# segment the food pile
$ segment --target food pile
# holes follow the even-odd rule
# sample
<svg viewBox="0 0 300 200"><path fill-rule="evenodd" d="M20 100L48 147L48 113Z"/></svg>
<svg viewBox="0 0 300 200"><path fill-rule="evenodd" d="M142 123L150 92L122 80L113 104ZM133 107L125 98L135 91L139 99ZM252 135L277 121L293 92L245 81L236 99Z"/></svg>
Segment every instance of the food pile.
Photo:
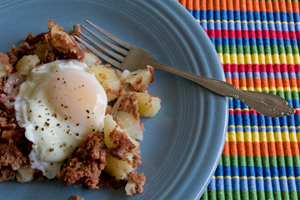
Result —
<svg viewBox="0 0 300 200"><path fill-rule="evenodd" d="M131 72L126 69L122 72L115 70L108 64L103 65L100 59L74 39L74 35L80 36L77 31L82 28L76 24L70 34L65 31L52 20L48 20L48 32L35 35L30 32L24 42L17 49L14 45L6 54L0 52L0 76L1 80L0 95L0 181L7 181L16 180L20 182L29 182L35 178L43 180L57 177L66 185L83 185L90 189L96 189L111 185L115 188L125 185L126 194L131 195L142 192L146 177L136 172L137 167L142 163L140 156L140 142L143 138L144 127L139 118L144 117L154 117L160 109L160 100L158 96L153 96L148 93L147 88L154 79L154 68L149 66L145 69Z"/></svg>

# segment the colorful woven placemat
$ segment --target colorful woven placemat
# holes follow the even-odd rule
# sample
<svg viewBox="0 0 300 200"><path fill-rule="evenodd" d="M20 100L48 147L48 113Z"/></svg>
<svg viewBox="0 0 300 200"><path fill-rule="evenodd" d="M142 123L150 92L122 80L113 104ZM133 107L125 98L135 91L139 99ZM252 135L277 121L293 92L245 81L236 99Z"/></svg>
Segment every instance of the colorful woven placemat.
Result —
<svg viewBox="0 0 300 200"><path fill-rule="evenodd" d="M229 98L229 118L227 135L224 149L219 164L213 177L201 199L206 200L216 199L220 200L259 199L293 200L300 199L300 159L299 155L300 129L299 91L300 83L300 58L299 54L300 38L300 9L298 0L178 0L199 22L208 35L216 50L222 63L227 82L245 90L252 90L273 93L286 99L297 110L293 116L274 118L266 117L256 112L237 100Z"/></svg>

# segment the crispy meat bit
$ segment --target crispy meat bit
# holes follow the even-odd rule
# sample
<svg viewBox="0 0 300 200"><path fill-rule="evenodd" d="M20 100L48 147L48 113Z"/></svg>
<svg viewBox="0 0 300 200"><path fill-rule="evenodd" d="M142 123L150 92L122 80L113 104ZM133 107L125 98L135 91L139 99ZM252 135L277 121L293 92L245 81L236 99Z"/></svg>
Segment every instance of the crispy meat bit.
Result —
<svg viewBox="0 0 300 200"><path fill-rule="evenodd" d="M8 181L13 180L11 179L15 177L12 177L16 175L15 174L10 167L1 167L1 176L0 181Z"/></svg>
<svg viewBox="0 0 300 200"><path fill-rule="evenodd" d="M128 182L125 180L116 180L115 177L110 176L106 171L103 171L100 177L100 180L98 184L98 187L107 187L111 186L115 189L117 189L126 184Z"/></svg>
<svg viewBox="0 0 300 200"><path fill-rule="evenodd" d="M38 56L42 63L46 63L54 61L60 59L76 59L82 61L84 57L84 51L80 48L72 37L52 20L48 20L49 25L48 26L49 32L45 33L38 34L37 36L33 36L33 34L29 33L24 43L21 43L17 49L14 45L7 53L9 59L9 63L14 66L24 55L31 55L35 54Z"/></svg>
<svg viewBox="0 0 300 200"><path fill-rule="evenodd" d="M49 31L48 35L49 35L51 39L50 40L52 45L62 53L67 54L68 54L68 56L72 58L77 59L80 61L82 61L84 57L84 51L80 48L78 47L76 43L70 35L59 26L52 20L47 20L49 24L48 27Z"/></svg>
<svg viewBox="0 0 300 200"><path fill-rule="evenodd" d="M82 30L82 28L80 24L76 24L78 25L73 25L73 29L70 34L72 35L76 35L77 37L81 38L81 34L77 33Z"/></svg>

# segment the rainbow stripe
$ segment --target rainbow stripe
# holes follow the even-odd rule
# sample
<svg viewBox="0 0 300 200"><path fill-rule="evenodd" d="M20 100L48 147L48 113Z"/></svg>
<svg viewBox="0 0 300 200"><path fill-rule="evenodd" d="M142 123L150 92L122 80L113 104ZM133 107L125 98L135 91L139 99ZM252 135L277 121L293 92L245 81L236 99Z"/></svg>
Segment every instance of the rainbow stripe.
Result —
<svg viewBox="0 0 300 200"><path fill-rule="evenodd" d="M258 113L239 101L231 98L229 100L229 115L228 130L225 145L221 159L216 171L206 191L200 199L210 199L231 200L249 199L254 200L259 199L293 200L300 199L300 111L299 100L300 80L300 58L299 54L300 38L300 5L299 0L180 0L178 1L191 13L200 24L208 35L218 54L222 64L227 82L245 90L268 92L278 95L286 99L297 110L293 116L274 118L266 117Z"/></svg>

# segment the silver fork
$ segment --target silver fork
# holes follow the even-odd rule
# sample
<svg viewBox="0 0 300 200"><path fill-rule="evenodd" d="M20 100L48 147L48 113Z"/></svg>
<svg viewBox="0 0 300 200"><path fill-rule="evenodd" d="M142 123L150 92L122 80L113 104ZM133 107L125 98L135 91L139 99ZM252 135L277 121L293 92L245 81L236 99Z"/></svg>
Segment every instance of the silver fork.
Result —
<svg viewBox="0 0 300 200"><path fill-rule="evenodd" d="M192 81L210 90L215 93L223 96L232 97L243 102L253 109L266 116L275 117L287 116L295 113L294 108L284 99L276 95L264 92L248 91L242 90L226 82L193 74L168 66L153 59L148 52L144 50L125 42L109 33L88 20L84 20L90 25L107 37L125 48L122 48L101 37L89 29L84 26L81 27L91 34L103 43L107 45L108 47L103 46L79 30L79 33L92 43L110 56L108 56L99 51L75 35L76 39L97 55L115 67L122 70L128 69L130 71L134 71L140 69L144 69L148 65L152 66L156 69L166 71L182 77Z"/></svg>

